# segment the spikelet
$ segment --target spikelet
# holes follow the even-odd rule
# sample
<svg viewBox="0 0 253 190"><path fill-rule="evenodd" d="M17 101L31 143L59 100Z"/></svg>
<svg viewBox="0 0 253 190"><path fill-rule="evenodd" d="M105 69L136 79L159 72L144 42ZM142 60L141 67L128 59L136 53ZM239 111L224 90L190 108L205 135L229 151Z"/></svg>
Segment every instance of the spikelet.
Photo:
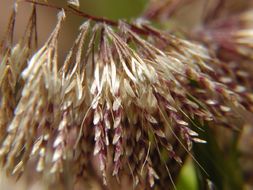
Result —
<svg viewBox="0 0 253 190"><path fill-rule="evenodd" d="M71 6L72 5L76 7L79 7L80 5L79 0L68 0L68 2Z"/></svg>
<svg viewBox="0 0 253 190"><path fill-rule="evenodd" d="M239 58L243 59L247 58L252 60L251 49L252 51L251 41L252 43L252 24L253 16L252 10L249 10L236 15L233 15L227 18L220 19L214 20L199 31L200 32L195 34L200 36L196 38L199 38L208 43L216 45L217 49L225 50L227 53L220 53L220 55L227 56L223 58L227 59L231 58L234 60ZM230 55L233 53L234 55Z"/></svg>
<svg viewBox="0 0 253 190"><path fill-rule="evenodd" d="M1 159L7 150L9 146L8 142L4 143L3 140L3 134L5 137L5 133L10 123L14 116L13 112L18 103L20 93L24 85L24 81L20 79L22 70L25 68L27 60L31 53L30 48L32 45L32 38L35 34L36 22L34 18L36 14L36 10L34 6L27 26L27 30L23 38L15 45L12 44L12 32L14 29L14 25L16 17L17 7L15 3L7 32L7 36L4 39L1 44L1 51L0 49L1 57L1 80L0 78L1 94L0 123L0 129L1 133L0 138L0 142L5 144L4 145L1 150Z"/></svg>

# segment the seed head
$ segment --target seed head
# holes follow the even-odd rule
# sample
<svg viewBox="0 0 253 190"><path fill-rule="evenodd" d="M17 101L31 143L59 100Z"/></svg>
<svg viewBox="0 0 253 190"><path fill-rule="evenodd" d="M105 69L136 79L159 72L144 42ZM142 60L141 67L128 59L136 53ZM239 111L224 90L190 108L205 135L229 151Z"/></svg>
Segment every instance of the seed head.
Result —
<svg viewBox="0 0 253 190"><path fill-rule="evenodd" d="M155 186L157 181L162 180L157 184L165 189L168 168L172 168L171 159L180 164L184 161L185 153L189 153L194 143L205 143L204 139L198 139L196 123L207 123L235 127L233 121L237 116L236 109L252 109L252 94L236 80L225 72L231 72L229 67L225 69L223 64L212 56L206 48L200 45L174 36L155 29L144 23L139 22L130 24L122 21L116 24L88 20L83 23L79 29L79 33L63 63L58 62L58 48L59 34L66 16L62 10L58 15L58 21L54 30L45 44L29 58L25 66L25 60L30 56L25 54L31 46L17 44L10 52L1 50L1 64L0 73L5 73L1 79L1 112L0 122L1 136L0 157L6 170L11 174L21 174L29 161L34 159L37 163L36 171L59 177L66 175L70 176L73 183L93 177L94 167L93 159L97 159L103 183L108 185L112 184L114 179L123 180L125 176L129 177L135 187L142 189ZM18 79L22 80L22 85L17 85ZM13 81L7 78L14 77ZM71 168L66 167L71 164Z"/></svg>

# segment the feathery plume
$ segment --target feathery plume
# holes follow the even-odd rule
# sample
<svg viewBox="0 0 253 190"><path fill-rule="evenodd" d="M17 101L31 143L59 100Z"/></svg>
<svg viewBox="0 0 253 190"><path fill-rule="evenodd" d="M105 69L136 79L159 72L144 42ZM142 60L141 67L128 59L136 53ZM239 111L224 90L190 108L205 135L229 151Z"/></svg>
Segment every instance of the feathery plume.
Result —
<svg viewBox="0 0 253 190"><path fill-rule="evenodd" d="M22 173L29 160L37 160L36 171L59 177L67 173L75 183L83 179L89 178L94 171L93 159L97 158L103 184L110 186L114 181L111 174L118 180L123 180L126 174L137 189L151 188L157 185L162 189L167 187L166 177L174 178L170 175L171 160L180 164L185 160L185 153L190 153L193 143L205 143L205 139L200 139L196 131L197 123L206 123L223 125L235 128L233 120L238 117L236 109L247 109L252 111L252 94L234 78L223 78L230 69L225 70L222 63L210 55L209 51L201 45L181 39L172 35L155 29L144 23L138 22L132 24L123 21L117 22L91 17L80 26L78 35L64 62L58 63L58 48L59 34L66 16L63 9L58 15L58 21L54 30L45 44L29 58L27 65L23 66L28 56L22 51L22 59L18 59L19 63L12 66L14 71L18 69L16 78L21 77L23 85L13 87L14 91L6 91L6 86L11 87L10 80L2 79L1 87L6 95L1 97L1 109L6 109L5 96L11 101L10 96L17 95L13 98L17 101L9 110L9 114L1 117L1 135L0 157L6 170L10 174L18 174ZM5 60L18 55L14 52L2 58L0 72L10 73ZM67 164L73 164L71 168L67 171ZM66 9L74 11L80 15L77 9Z"/></svg>

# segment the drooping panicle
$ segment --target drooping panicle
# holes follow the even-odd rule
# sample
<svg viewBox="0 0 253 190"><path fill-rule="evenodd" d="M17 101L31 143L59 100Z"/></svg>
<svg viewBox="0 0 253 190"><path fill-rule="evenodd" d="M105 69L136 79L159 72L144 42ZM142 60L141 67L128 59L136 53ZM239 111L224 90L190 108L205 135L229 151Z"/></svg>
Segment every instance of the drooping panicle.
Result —
<svg viewBox="0 0 253 190"><path fill-rule="evenodd" d="M181 166L188 153L196 161L190 152L195 143L206 143L205 139L201 139L196 131L205 129L203 124L210 124L236 128L234 121L237 117L237 109L252 111L253 96L246 85L240 85L239 80L231 74L233 70L211 54L209 50L201 45L155 29L143 22L128 23L123 21L111 22L92 17L84 22L79 28L79 32L63 63L58 62L58 43L60 39L60 33L66 16L63 10L58 14L58 21L53 31L43 46L32 55L28 53L32 47L31 42L16 46L8 53L1 50L0 80L1 90L0 125L0 157L6 170L11 174L21 174L29 162L36 161L36 170L42 174L56 176L60 180L64 179L65 175L71 176L71 182L78 184L89 181L96 181L109 187L115 185L115 181L130 180L136 189L145 189L158 187L162 189L167 188L168 183L166 179L173 180L179 170L174 165ZM29 42L35 31L35 6L26 38ZM245 34L250 35L249 31L240 32L237 37L243 37L238 42L245 45ZM68 3L78 7L80 1L68 1ZM244 77L248 72L240 72Z"/></svg>

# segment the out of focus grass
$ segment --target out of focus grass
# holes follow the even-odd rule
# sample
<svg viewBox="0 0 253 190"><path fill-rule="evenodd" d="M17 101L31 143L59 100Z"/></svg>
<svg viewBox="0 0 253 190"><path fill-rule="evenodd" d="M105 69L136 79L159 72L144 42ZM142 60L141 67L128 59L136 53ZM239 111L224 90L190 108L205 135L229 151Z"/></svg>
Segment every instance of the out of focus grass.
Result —
<svg viewBox="0 0 253 190"><path fill-rule="evenodd" d="M177 184L176 186L177 190L198 190L198 187L196 174L194 166L194 164L190 158L184 165L181 171L178 179Z"/></svg>

